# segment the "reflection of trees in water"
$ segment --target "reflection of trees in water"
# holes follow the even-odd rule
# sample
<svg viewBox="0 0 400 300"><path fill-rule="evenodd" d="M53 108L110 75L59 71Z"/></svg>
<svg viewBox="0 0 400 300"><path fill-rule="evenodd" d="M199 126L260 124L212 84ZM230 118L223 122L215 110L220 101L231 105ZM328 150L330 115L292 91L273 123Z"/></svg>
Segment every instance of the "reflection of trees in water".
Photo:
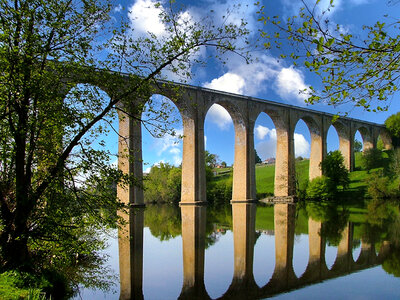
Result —
<svg viewBox="0 0 400 300"><path fill-rule="evenodd" d="M382 264L383 269L389 274L391 274L395 276L396 277L400 277L400 249L398 248L391 253L387 256Z"/></svg>
<svg viewBox="0 0 400 300"><path fill-rule="evenodd" d="M362 226L363 240L371 244L378 243L378 249L380 246L380 240L391 240L389 236L389 229L395 230L400 224L395 225L396 215L398 216L398 208L389 201L381 199L373 199L368 202L367 209L366 222Z"/></svg>
<svg viewBox="0 0 400 300"><path fill-rule="evenodd" d="M181 235L182 230L181 226L181 211L179 206L171 204L163 204L159 205L155 204L146 206L144 221L144 226L149 228L152 235L162 241L168 240L177 236ZM211 206L207 207L206 230L206 247L209 247L217 242L221 236L223 236L227 230L232 230L232 213L230 204L223 206L215 207Z"/></svg>
<svg viewBox="0 0 400 300"><path fill-rule="evenodd" d="M175 237L181 235L181 223L180 208L176 205L147 205L144 216L144 226L149 228L152 235L162 241L165 241Z"/></svg>
<svg viewBox="0 0 400 300"><path fill-rule="evenodd" d="M364 239L371 243L376 242L379 249L381 245L381 241L386 240L390 241L390 248L391 252L387 255L382 264L383 269L388 273L400 278L400 217L399 204L392 201L381 199L371 199L367 206L367 214L366 221L363 225L363 235Z"/></svg>
<svg viewBox="0 0 400 300"><path fill-rule="evenodd" d="M333 202L329 201L322 201L318 202L314 201L310 201L306 203L306 210L309 217L316 221L321 221L324 225L322 226L320 234L325 238L329 245L338 246L342 237L342 233L348 222L350 213L349 214L349 210L344 207L340 206Z"/></svg>

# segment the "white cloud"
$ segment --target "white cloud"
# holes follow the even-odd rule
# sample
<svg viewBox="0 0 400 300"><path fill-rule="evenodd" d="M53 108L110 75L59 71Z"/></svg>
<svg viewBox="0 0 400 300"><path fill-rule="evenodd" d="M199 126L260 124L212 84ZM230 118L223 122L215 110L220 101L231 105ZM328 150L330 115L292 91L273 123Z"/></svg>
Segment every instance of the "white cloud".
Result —
<svg viewBox="0 0 400 300"><path fill-rule="evenodd" d="M143 172L144 173L148 173L146 174L150 173L151 167L147 167Z"/></svg>
<svg viewBox="0 0 400 300"><path fill-rule="evenodd" d="M239 75L232 73L228 72L221 76L221 77L213 79L211 82L205 82L204 87L217 90L238 94L243 94L243 89L245 85L245 82L243 78Z"/></svg>
<svg viewBox="0 0 400 300"><path fill-rule="evenodd" d="M205 150L207 146L207 137L208 136L204 135L204 146Z"/></svg>
<svg viewBox="0 0 400 300"><path fill-rule="evenodd" d="M267 139L263 141L257 144L256 143L255 149L256 148L258 154L262 160L276 156L276 143L277 139L276 130L275 128L271 129L268 128L260 125L259 124L256 128L256 135L259 139L263 139L265 138ZM260 137L263 136L262 138Z"/></svg>
<svg viewBox="0 0 400 300"><path fill-rule="evenodd" d="M259 125L255 128L257 138L264 140L256 144L255 147L259 156L263 160L268 159L266 158L276 157L276 146L277 140L276 129L270 129L263 126ZM304 157L309 157L310 153L310 145L303 135L298 133L294 133L295 153L295 157L301 156ZM263 138L259 137L263 136Z"/></svg>
<svg viewBox="0 0 400 300"><path fill-rule="evenodd" d="M302 72L298 70L292 66L288 68L282 68L279 73L276 79L276 92L282 97L287 100L295 99L299 102L304 103L304 101L307 97L307 93L301 92L304 90L308 91L308 88L304 81L304 76Z"/></svg>
<svg viewBox="0 0 400 300"><path fill-rule="evenodd" d="M230 124L233 124L231 117L227 111L222 106L217 104L213 104L208 111L206 117L208 120L216 125L222 130L228 130L230 126Z"/></svg>
<svg viewBox="0 0 400 300"><path fill-rule="evenodd" d="M302 134L294 133L295 151L295 157L301 156L303 157L307 157L307 159L310 155L310 145L303 135Z"/></svg>
<svg viewBox="0 0 400 300"><path fill-rule="evenodd" d="M160 156L166 152L172 153L173 154L177 154L181 152L180 148L183 140L178 137L183 135L183 130L181 129L175 129L175 134L177 135L173 136L168 134L160 138L155 139L154 146L153 144L154 147L157 151L157 155Z"/></svg>
<svg viewBox="0 0 400 300"><path fill-rule="evenodd" d="M170 149L169 152L169 153L174 154L180 154L181 152L180 148L174 147Z"/></svg>
<svg viewBox="0 0 400 300"><path fill-rule="evenodd" d="M266 81L275 78L280 68L279 64L276 60L269 56L263 55L258 60L248 64L245 61L232 56L232 59L228 59L228 72L227 72L221 76L203 84L204 87L233 93L255 96L265 91L268 85L265 84Z"/></svg>
<svg viewBox="0 0 400 300"><path fill-rule="evenodd" d="M156 7L156 1L150 0L138 0L130 7L128 15L132 26L135 31L139 34L145 34L149 32L159 36L164 35L166 30L164 25L160 19L159 15L162 13L162 6Z"/></svg>
<svg viewBox="0 0 400 300"><path fill-rule="evenodd" d="M204 87L233 93L253 96L257 96L266 91L268 87L273 89L277 95L278 95L284 100L298 104L303 104L308 95L305 92L299 93L305 89L308 91L308 86L306 85L304 76L301 70L297 69L292 66L288 68L285 67L275 59L270 56L264 55L255 62L248 64L238 59L232 59L228 66L229 71L221 76L203 84Z"/></svg>
<svg viewBox="0 0 400 300"><path fill-rule="evenodd" d="M257 139L261 140L265 138L266 135L271 134L272 131L275 131L275 135L276 137L276 133L275 129L270 130L270 129L261 125L257 125L256 129L255 127L255 132Z"/></svg>
<svg viewBox="0 0 400 300"><path fill-rule="evenodd" d="M123 8L121 4L119 4L114 8L114 12L121 12Z"/></svg>

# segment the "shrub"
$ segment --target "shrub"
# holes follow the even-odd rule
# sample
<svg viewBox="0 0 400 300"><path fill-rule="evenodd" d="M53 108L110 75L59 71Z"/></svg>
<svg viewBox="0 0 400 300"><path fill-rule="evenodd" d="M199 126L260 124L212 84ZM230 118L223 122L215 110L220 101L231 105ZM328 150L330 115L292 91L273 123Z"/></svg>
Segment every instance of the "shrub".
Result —
<svg viewBox="0 0 400 300"><path fill-rule="evenodd" d="M370 148L365 150L362 156L361 164L363 168L364 169L368 171L375 168L381 167L383 163L382 151L378 149L374 148Z"/></svg>
<svg viewBox="0 0 400 300"><path fill-rule="evenodd" d="M398 179L392 180L386 176L385 177L383 173L380 169L380 171L372 173L367 177L366 181L368 184L367 193L368 191L369 196L375 199L380 198L392 198L398 195Z"/></svg>
<svg viewBox="0 0 400 300"><path fill-rule="evenodd" d="M344 189L348 187L350 181L349 176L349 172L344 164L344 158L340 151L337 150L332 152L332 151L328 153L326 157L320 164L321 169L323 174L330 179L332 186L336 192L337 186L341 185Z"/></svg>
<svg viewBox="0 0 400 300"><path fill-rule="evenodd" d="M335 188L331 179L325 176L319 176L321 177L317 177L310 181L306 189L306 192L307 198L312 199L325 200L330 198L334 195L335 191Z"/></svg>

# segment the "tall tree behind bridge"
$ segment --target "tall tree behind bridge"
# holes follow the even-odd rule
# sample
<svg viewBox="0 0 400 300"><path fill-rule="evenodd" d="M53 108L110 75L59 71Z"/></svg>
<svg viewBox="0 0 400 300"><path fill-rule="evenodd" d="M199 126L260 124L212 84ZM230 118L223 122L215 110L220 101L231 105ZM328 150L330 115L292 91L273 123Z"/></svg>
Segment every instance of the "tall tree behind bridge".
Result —
<svg viewBox="0 0 400 300"><path fill-rule="evenodd" d="M116 221L100 211L114 211L121 206L110 187L116 183L129 184L136 180L109 166L108 151L92 146L95 139L109 130L108 126L116 116L116 110L122 110L121 102L127 105L131 99L147 99L151 94L151 84L165 71L171 72L183 78L188 78L191 64L201 62L197 53L201 47L215 47L220 54L230 50L246 57L244 50L235 46L235 42L248 34L244 23L234 25L227 20L221 26L213 25L211 16L197 21L192 18L182 18L182 14L172 4L167 8L157 6L161 11L160 17L165 30L162 36L151 34L144 37L134 38L129 22L117 25L110 19L111 1L50 0L45 1L17 0L0 2L0 163L0 209L1 213L0 242L0 270L22 268L28 270L59 267L72 261L76 255L96 248L96 238L82 239L80 235L87 224L96 225ZM78 83L94 84L107 91L110 98L105 102L102 92L97 88L85 86L67 94ZM119 77L121 71L130 73L129 79ZM139 113L129 110L128 114ZM121 85L127 89L120 90Z"/></svg>

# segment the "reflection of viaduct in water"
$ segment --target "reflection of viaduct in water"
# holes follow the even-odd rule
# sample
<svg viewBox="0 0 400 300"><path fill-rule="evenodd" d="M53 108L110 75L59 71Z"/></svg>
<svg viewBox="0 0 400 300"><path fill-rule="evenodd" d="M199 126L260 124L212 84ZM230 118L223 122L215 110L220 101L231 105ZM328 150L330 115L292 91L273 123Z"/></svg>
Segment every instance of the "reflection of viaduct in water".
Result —
<svg viewBox="0 0 400 300"><path fill-rule="evenodd" d="M330 270L326 265L325 260L325 240L320 234L323 223L309 219L308 227L309 243L309 261L305 271L299 278L295 274L293 268L293 258L295 223L295 204L274 204L275 244L275 268L271 279L265 286L259 287L256 283L253 276L253 259L255 240L255 226L256 204L252 203L232 203L234 244L234 270L233 279L229 288L220 299L253 299L264 298L317 283L326 280L346 275L356 271L366 269L381 264L389 249L389 243L383 241L379 254L376 255L374 245L361 241L361 252L357 260L353 260L352 252L353 230L351 223L342 231L342 238L338 247L337 257ZM180 299L209 299L204 282L205 232L206 206L185 205L181 207L182 219L183 264L184 276ZM120 252L120 276L121 290L120 299L142 299L143 243L143 210L139 208L132 208L130 213L131 223L126 225L126 230L120 230L119 240Z"/></svg>
<svg viewBox="0 0 400 300"><path fill-rule="evenodd" d="M322 175L319 165L326 154L326 142L328 129L331 125L335 127L339 137L339 147L344 157L347 168L352 170L354 162L353 143L355 134L357 130L361 133L365 149L376 146L378 137L381 137L386 148L390 148L391 141L383 125L347 118L340 118L332 124L333 115L299 107L237 95L229 94L191 86L183 86L178 97L164 84L162 89L155 89L154 93L161 94L176 100L176 104L181 114L183 122L183 136L182 179L181 202L185 204L204 202L206 197L204 150L204 122L207 111L214 104L220 104L228 111L232 118L235 130L235 147L232 201L247 201L255 199L254 127L256 119L263 112L270 116L276 128L277 140L274 193L275 197L284 197L293 196L295 190L294 147L294 132L297 122L301 119L306 123L310 131L311 139L310 167L309 174L310 179ZM120 120L119 167L122 171L132 174L138 179L142 178L142 146L141 125L139 121L120 112ZM118 193L119 198L136 205L143 205L143 194L139 187L131 187L130 190L119 188ZM136 100L131 102L132 108L140 118L140 108L144 104ZM127 157L126 153L130 153L131 159Z"/></svg>

